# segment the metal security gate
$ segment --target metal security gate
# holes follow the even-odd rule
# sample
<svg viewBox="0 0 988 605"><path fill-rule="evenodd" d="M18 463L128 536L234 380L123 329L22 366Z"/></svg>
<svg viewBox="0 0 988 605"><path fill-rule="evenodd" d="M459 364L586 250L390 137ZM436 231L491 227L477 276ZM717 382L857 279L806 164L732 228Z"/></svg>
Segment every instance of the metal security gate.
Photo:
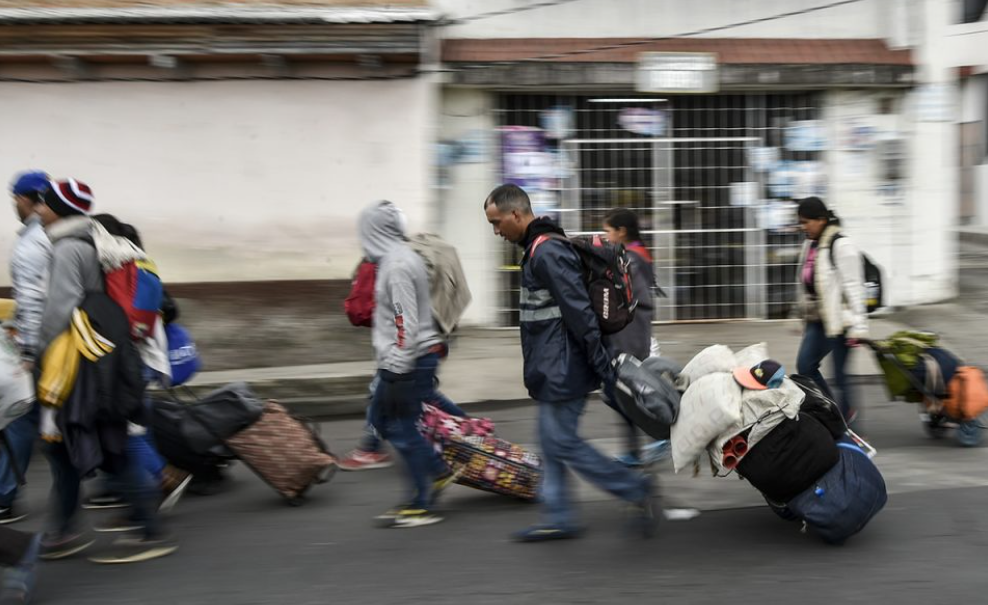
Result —
<svg viewBox="0 0 988 605"><path fill-rule="evenodd" d="M642 232L654 259L657 282L668 296L656 300L656 321L764 317L766 313L764 301L764 243L751 208L733 206L723 193L730 195L733 182L751 183L751 174L746 162L749 147L759 141L754 137L614 139L573 139L562 142L568 154L579 162L563 189L563 210L560 221L566 230L575 234L600 232L603 218L593 217L594 200L583 199L588 190L598 194L608 189L597 177L592 156L601 153L617 153L628 157L639 156L651 159L650 166L633 170L642 183L635 188L642 194L632 196L632 203L623 206L636 212L643 224L655 226ZM696 179L692 163L677 168L676 158L712 153L716 155L715 180ZM587 168L581 163L586 155ZM682 175L677 187L677 173Z"/></svg>
<svg viewBox="0 0 988 605"><path fill-rule="evenodd" d="M504 96L499 113L505 179L519 176L539 213L554 215L569 233L599 233L605 213L616 206L632 209L639 215L645 241L655 260L657 282L669 297L657 299L657 321L675 321L786 317L795 297L795 264L802 238L796 230L793 197L816 193L781 182L779 166L819 165L820 152L786 148L810 146L787 140L786 130L794 124L813 124L819 117L819 96L812 93L785 95L736 95L658 99L572 97ZM502 323L510 325L517 323L518 249L506 249ZM510 138L517 134L542 136L541 147L522 148ZM772 169L766 169L766 153L774 154ZM517 158L532 162L517 171Z"/></svg>

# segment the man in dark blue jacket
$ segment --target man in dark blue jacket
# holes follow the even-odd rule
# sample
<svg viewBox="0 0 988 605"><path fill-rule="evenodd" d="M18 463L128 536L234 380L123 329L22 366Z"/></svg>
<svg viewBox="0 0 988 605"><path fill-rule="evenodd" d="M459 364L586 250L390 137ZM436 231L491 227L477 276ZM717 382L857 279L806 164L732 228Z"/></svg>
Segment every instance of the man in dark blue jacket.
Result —
<svg viewBox="0 0 988 605"><path fill-rule="evenodd" d="M493 190L484 203L486 216L496 235L524 248L520 305L521 337L524 361L524 381L531 397L539 403L539 436L543 459L542 497L544 505L544 522L514 535L519 541L538 541L576 537L579 533L567 488L567 466L600 488L634 504L644 533L650 536L654 525L650 479L599 453L578 435L578 424L589 393L600 387L601 381L613 382L613 374L610 359L602 342L600 328L582 277L582 265L577 253L569 243L559 238L565 233L549 219L534 217L528 195L516 185L502 185Z"/></svg>

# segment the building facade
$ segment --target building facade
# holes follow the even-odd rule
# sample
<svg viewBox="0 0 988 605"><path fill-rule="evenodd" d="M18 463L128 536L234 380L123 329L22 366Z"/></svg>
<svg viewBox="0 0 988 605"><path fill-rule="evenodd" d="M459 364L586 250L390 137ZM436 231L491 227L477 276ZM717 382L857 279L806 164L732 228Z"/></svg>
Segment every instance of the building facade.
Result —
<svg viewBox="0 0 988 605"><path fill-rule="evenodd" d="M432 117L436 111L436 86L420 73L434 12L421 0L372 1L296 0L217 2L190 0L0 1L0 131L8 149L0 157L0 173L8 175L27 168L43 168L58 177L73 176L93 186L97 212L109 212L139 227L167 283L346 279L361 256L354 225L358 208L378 198L403 203L414 226L424 223L432 194ZM6 256L16 232L11 212L9 228L0 230L0 270L6 271Z"/></svg>
<svg viewBox="0 0 988 605"><path fill-rule="evenodd" d="M659 283L669 297L660 299L657 319L669 321L782 318L791 312L800 235L795 229L795 200L817 194L839 213L845 229L886 272L886 301L895 306L949 299L956 291L955 232L959 205L956 116L954 110L956 72L936 67L934 42L950 11L949 2L864 1L829 7L820 2L709 2L701 12L685 2L623 2L619 12L609 2L586 0L479 20L459 19L494 8L482 2L436 2L452 24L442 30L442 60L446 69L442 95L439 215L447 218L445 234L459 245L480 296L471 316L479 323L511 326L516 320L518 253L491 236L479 209L485 195L497 182L512 181L528 189L540 213L555 215L570 232L599 232L605 210L629 206L641 214Z"/></svg>

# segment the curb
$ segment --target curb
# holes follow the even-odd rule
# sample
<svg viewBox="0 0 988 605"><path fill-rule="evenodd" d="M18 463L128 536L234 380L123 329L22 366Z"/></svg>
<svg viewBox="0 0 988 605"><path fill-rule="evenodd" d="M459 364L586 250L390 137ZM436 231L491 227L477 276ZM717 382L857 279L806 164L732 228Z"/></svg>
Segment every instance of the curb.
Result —
<svg viewBox="0 0 988 605"><path fill-rule="evenodd" d="M359 375L341 377L314 379L284 379L247 382L260 400L276 399L297 415L316 420L325 420L355 418L365 415L368 399L368 385L372 376ZM479 413L492 410L530 406L535 403L530 399L515 399L497 400L486 399L469 401L457 401L457 405ZM876 374L851 376L852 385L871 385L884 383L883 376ZM197 397L201 397L225 384L200 383L188 389ZM172 396L166 391L151 390L150 395L164 398ZM184 400L191 399L180 391L178 397Z"/></svg>

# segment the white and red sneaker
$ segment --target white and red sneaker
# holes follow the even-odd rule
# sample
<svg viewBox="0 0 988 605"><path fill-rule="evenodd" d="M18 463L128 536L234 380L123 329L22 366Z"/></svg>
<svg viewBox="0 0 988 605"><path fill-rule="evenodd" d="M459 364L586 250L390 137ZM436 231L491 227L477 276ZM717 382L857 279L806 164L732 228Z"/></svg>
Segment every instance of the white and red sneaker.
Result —
<svg viewBox="0 0 988 605"><path fill-rule="evenodd" d="M392 456L385 452L372 452L355 449L347 454L344 458L339 461L339 468L344 471L359 471L391 467L394 463Z"/></svg>

